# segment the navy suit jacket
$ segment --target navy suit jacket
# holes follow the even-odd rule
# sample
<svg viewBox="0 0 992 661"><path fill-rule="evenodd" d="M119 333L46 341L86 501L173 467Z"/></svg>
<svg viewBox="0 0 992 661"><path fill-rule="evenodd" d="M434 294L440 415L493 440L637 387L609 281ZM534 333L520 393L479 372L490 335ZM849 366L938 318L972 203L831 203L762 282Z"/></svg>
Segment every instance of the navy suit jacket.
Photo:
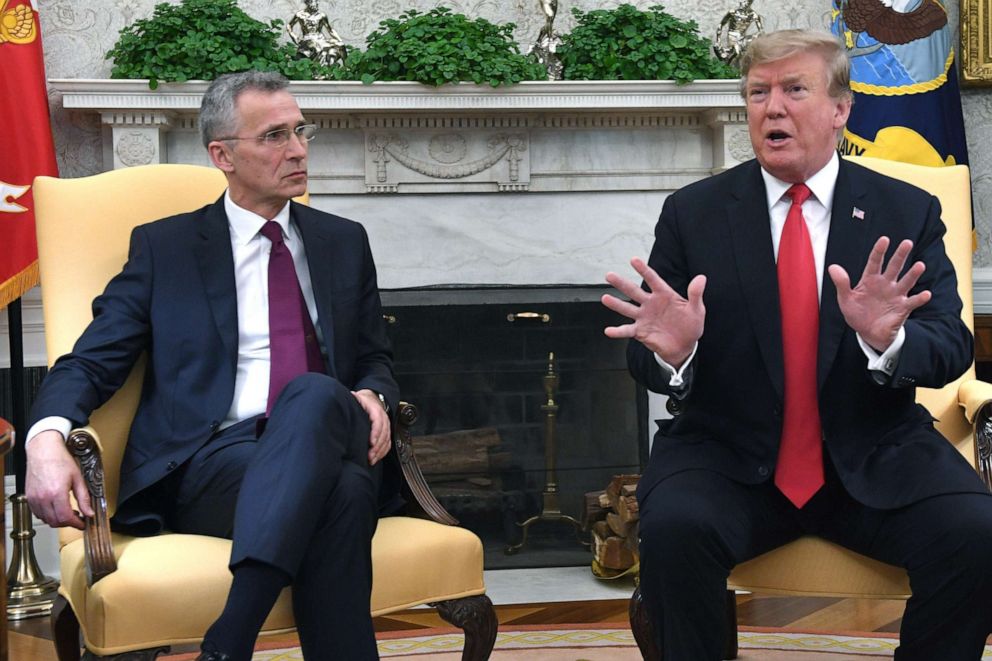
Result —
<svg viewBox="0 0 992 661"><path fill-rule="evenodd" d="M94 318L70 352L54 363L32 407L32 421L51 415L63 416L79 426L87 423L90 414L118 390L143 352L148 356L141 397L121 467L119 503L162 479L196 452L218 428L232 404L238 351L237 300L230 234L223 198L201 209L136 227L133 231L126 265L93 303ZM327 373L352 390L368 388L384 395L395 412L399 395L391 368L392 356L382 315L375 268L365 230L360 224L292 202L290 217L300 231L306 252L327 361Z"/></svg>
<svg viewBox="0 0 992 661"><path fill-rule="evenodd" d="M909 263L922 260L927 269L914 290L931 289L933 299L910 316L905 325L906 337L896 371L885 384L875 381L854 332L842 318L832 280L823 272L817 370L820 413L825 447L845 488L858 501L873 508L892 509L939 493L987 491L977 474L933 426L929 412L915 403L915 387L940 387L963 373L973 361L973 337L961 320L955 273L945 252L939 202L924 191L841 159L834 198L825 264L840 264L857 283L873 244L883 234L892 240L890 251L906 237L915 243ZM673 421L659 423L649 463L638 491L643 499L658 482L675 473L696 468L718 471L742 483L760 483L770 479L776 464L783 418L784 372L777 274L764 184L756 160L683 188L666 198L648 264L684 297L689 280L699 274L706 274L704 331L691 367L690 384L680 393L684 411ZM673 395L668 378L647 348L633 340L628 347L628 363L635 378L650 390ZM864 211L863 220L852 215L854 208Z"/></svg>

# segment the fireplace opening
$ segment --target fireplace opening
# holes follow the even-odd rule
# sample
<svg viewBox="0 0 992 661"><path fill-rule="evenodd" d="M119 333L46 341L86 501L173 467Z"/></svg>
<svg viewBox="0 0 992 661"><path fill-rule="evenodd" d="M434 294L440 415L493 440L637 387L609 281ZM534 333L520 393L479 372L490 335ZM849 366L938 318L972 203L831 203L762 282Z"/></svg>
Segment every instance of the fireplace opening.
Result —
<svg viewBox="0 0 992 661"><path fill-rule="evenodd" d="M615 474L638 473L647 460L647 398L626 371L625 342L605 338L603 328L623 321L598 301L606 287L487 287L471 286L387 290L382 293L402 397L417 406L420 415L414 430L414 449L438 500L465 526L483 538L486 569L583 565L590 561L589 533L554 515L554 508L582 524L586 493L603 489ZM550 459L547 454L549 438L556 452ZM524 528L519 525L532 517L541 517Z"/></svg>

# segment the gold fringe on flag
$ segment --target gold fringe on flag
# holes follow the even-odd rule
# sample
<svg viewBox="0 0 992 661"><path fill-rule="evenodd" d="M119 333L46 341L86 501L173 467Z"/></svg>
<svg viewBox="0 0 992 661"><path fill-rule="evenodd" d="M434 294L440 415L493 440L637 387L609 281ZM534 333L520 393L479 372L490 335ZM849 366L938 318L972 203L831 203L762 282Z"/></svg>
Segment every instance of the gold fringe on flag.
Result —
<svg viewBox="0 0 992 661"><path fill-rule="evenodd" d="M0 309L4 308L16 299L20 297L39 282L39 269L37 259L27 267L4 282L0 284Z"/></svg>

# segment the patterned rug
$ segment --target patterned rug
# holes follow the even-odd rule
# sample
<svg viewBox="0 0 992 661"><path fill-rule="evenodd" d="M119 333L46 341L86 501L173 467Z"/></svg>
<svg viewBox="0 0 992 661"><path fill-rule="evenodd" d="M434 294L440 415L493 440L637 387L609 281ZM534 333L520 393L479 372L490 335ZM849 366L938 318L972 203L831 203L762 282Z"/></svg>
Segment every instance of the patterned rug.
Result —
<svg viewBox="0 0 992 661"><path fill-rule="evenodd" d="M589 625L507 626L500 628L491 661L636 661L641 659L629 628L612 628L606 624ZM739 627L740 661L857 661L861 659L891 659L898 642L895 634L799 632L753 627ZM380 657L394 661L459 661L464 637L455 629L422 629L415 631L388 632L377 635ZM298 647L261 642L256 649L252 661L301 661L303 657ZM987 646L982 659L992 659L992 647ZM165 657L179 661L196 655L178 655Z"/></svg>

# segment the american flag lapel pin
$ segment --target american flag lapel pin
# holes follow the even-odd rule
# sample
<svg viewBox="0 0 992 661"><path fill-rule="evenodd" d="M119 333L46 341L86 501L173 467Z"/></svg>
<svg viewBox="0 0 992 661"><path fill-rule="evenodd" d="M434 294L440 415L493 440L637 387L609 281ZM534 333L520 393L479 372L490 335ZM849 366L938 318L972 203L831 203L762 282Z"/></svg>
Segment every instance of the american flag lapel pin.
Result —
<svg viewBox="0 0 992 661"><path fill-rule="evenodd" d="M865 211L857 207L853 207L852 212L852 218L859 220L865 220Z"/></svg>

